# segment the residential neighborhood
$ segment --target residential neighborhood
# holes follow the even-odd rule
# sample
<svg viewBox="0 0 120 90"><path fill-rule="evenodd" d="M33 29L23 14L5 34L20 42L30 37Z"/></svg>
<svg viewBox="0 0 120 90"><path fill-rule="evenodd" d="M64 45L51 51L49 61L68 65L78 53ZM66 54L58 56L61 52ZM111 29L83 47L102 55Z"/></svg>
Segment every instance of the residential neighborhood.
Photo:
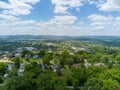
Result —
<svg viewBox="0 0 120 90"><path fill-rule="evenodd" d="M58 40L45 40L41 39L43 40L28 40L24 41L20 40L18 45L18 41L14 40L13 39L11 43L6 41L8 47L4 46L4 43L0 41L0 46L2 49L0 48L0 69L1 73L0 74L1 78L0 79L1 81L0 88L12 88L11 90L13 89L11 86L11 82L16 85L18 81L22 84L18 84L19 87L16 86L15 88L25 88L25 90L33 90L33 88L37 88L39 87L34 87L34 85L40 86L44 88L44 87L48 89L49 87L43 85L45 84L42 83L46 83L52 85L58 84L56 82L61 83L56 86L59 86L64 89L60 89L62 90L67 90L65 89L72 90L82 90L90 88L97 88L99 87L95 86L97 82L99 85L99 80L104 83L104 77L102 76L105 76L110 73L114 75L118 75L119 77L118 69L120 62L119 46L111 46L110 48L108 44L104 45L104 43L102 42L90 41L88 39L88 42L81 40L83 41L74 41L70 39L68 40L60 40L58 43ZM59 87L57 89L53 89L56 87L52 87L48 90L57 90ZM29 83L30 87L26 87L23 85L27 85ZM100 86L98 90L103 90L100 88L105 86ZM7 89L1 89L4 90L9 90ZM91 83L95 82L93 85Z"/></svg>

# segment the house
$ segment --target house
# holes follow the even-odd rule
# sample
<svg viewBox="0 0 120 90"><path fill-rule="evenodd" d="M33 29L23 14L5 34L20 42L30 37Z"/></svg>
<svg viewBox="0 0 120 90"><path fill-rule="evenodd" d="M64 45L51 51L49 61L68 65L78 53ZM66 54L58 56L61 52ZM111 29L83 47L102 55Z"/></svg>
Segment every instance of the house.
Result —
<svg viewBox="0 0 120 90"><path fill-rule="evenodd" d="M8 77L10 75L8 74L4 74L3 77Z"/></svg>
<svg viewBox="0 0 120 90"><path fill-rule="evenodd" d="M101 62L97 62L99 63L96 63L93 65L98 66L104 66L105 64Z"/></svg>
<svg viewBox="0 0 120 90"><path fill-rule="evenodd" d="M7 57L8 56L4 54L0 57L3 58Z"/></svg>
<svg viewBox="0 0 120 90"><path fill-rule="evenodd" d="M88 60L84 59L85 64L84 64L87 69L89 66L92 66L91 63L90 63L86 61Z"/></svg>
<svg viewBox="0 0 120 90"><path fill-rule="evenodd" d="M20 66L18 70L18 76L22 76L25 68L25 64L24 63L20 63Z"/></svg>
<svg viewBox="0 0 120 90"><path fill-rule="evenodd" d="M24 47L24 49L31 51L32 51L36 48L32 47Z"/></svg>
<svg viewBox="0 0 120 90"><path fill-rule="evenodd" d="M60 66L57 64L52 65L51 68L53 69L53 73L54 72L60 71Z"/></svg>
<svg viewBox="0 0 120 90"><path fill-rule="evenodd" d="M84 64L86 68L87 68L91 66L92 66L92 64L87 62L87 63Z"/></svg>
<svg viewBox="0 0 120 90"><path fill-rule="evenodd" d="M74 67L79 68L80 67L80 63L77 63L73 64Z"/></svg>
<svg viewBox="0 0 120 90"><path fill-rule="evenodd" d="M20 53L24 50L23 47L20 47L16 49L16 52Z"/></svg>
<svg viewBox="0 0 120 90"><path fill-rule="evenodd" d="M21 73L22 72L24 72L25 64L24 63L20 63L20 67L18 71Z"/></svg>
<svg viewBox="0 0 120 90"><path fill-rule="evenodd" d="M9 51L5 51L3 52L5 55L9 54Z"/></svg>
<svg viewBox="0 0 120 90"><path fill-rule="evenodd" d="M17 53L16 52L15 57L21 57L23 55L21 53Z"/></svg>
<svg viewBox="0 0 120 90"><path fill-rule="evenodd" d="M34 55L33 58L38 58L39 56L38 55Z"/></svg>
<svg viewBox="0 0 120 90"><path fill-rule="evenodd" d="M0 62L7 63L14 63L8 59L10 58L5 57L3 58L2 59L1 57Z"/></svg>
<svg viewBox="0 0 120 90"><path fill-rule="evenodd" d="M13 68L14 64L8 64L8 69L10 72Z"/></svg>
<svg viewBox="0 0 120 90"><path fill-rule="evenodd" d="M45 65L43 64L41 64L41 68L44 69L45 69Z"/></svg>
<svg viewBox="0 0 120 90"><path fill-rule="evenodd" d="M109 63L116 64L116 62L112 60L109 60Z"/></svg>

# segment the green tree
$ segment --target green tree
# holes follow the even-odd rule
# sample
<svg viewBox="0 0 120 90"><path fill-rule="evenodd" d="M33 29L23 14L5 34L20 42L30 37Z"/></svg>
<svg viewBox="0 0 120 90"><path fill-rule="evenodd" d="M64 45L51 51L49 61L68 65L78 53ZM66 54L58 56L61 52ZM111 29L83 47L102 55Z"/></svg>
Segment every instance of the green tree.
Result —
<svg viewBox="0 0 120 90"><path fill-rule="evenodd" d="M72 82L72 85L75 86L75 87L84 85L84 83L85 83L87 79L87 75L86 70L85 68L72 68L71 78Z"/></svg>
<svg viewBox="0 0 120 90"><path fill-rule="evenodd" d="M104 79L103 84L102 90L120 90L120 86L119 82L115 81L117 80L107 79L109 80L105 80Z"/></svg>
<svg viewBox="0 0 120 90"><path fill-rule="evenodd" d="M17 57L13 59L15 66L15 68L19 69L20 65L20 59Z"/></svg>
<svg viewBox="0 0 120 90"><path fill-rule="evenodd" d="M4 77L0 76L0 84L3 83L3 78Z"/></svg>
<svg viewBox="0 0 120 90"><path fill-rule="evenodd" d="M50 60L52 60L52 55L48 53L43 57L43 63L49 65L50 65Z"/></svg>
<svg viewBox="0 0 120 90"><path fill-rule="evenodd" d="M4 63L0 63L0 75L4 75L6 70L6 65Z"/></svg>
<svg viewBox="0 0 120 90"><path fill-rule="evenodd" d="M66 90L66 79L63 77L53 77L51 82L52 90Z"/></svg>
<svg viewBox="0 0 120 90"><path fill-rule="evenodd" d="M18 77L14 76L16 77L8 78L5 82L5 86L6 90L27 90L29 89L25 89L25 85L24 82L23 84L24 80L22 77Z"/></svg>
<svg viewBox="0 0 120 90"><path fill-rule="evenodd" d="M22 57L25 57L26 55L30 57L33 56L33 53L28 50L23 50L22 53Z"/></svg>
<svg viewBox="0 0 120 90"><path fill-rule="evenodd" d="M50 74L46 73L47 74L40 74L37 78L36 82L38 87L38 90L53 90L52 87L51 83L52 79L52 76Z"/></svg>

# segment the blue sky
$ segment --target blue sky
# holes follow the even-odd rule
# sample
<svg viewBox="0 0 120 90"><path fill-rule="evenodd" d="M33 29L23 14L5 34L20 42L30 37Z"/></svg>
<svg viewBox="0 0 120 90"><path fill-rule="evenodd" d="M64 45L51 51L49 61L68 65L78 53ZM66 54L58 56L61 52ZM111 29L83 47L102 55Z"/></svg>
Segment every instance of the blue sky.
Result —
<svg viewBox="0 0 120 90"><path fill-rule="evenodd" d="M75 36L119 36L120 34L120 0L0 0L0 27L1 25L0 31L0 35L56 35Z"/></svg>

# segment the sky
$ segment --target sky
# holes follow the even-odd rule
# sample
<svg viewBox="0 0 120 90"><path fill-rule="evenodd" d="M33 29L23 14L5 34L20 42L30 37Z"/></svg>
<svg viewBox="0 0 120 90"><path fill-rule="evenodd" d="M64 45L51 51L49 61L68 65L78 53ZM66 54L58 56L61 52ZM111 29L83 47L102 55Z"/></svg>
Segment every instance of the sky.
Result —
<svg viewBox="0 0 120 90"><path fill-rule="evenodd" d="M120 0L0 0L0 35L51 35L70 36L120 36Z"/></svg>

